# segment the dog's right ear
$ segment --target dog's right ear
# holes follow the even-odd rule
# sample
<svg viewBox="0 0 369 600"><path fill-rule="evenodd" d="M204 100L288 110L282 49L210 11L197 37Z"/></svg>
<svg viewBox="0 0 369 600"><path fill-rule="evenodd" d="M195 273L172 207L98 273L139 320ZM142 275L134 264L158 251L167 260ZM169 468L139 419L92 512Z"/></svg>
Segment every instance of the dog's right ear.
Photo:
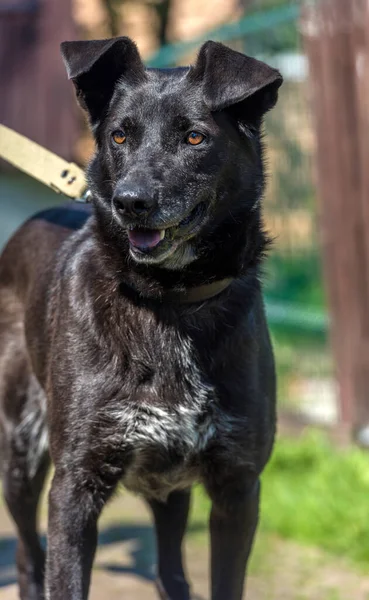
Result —
<svg viewBox="0 0 369 600"><path fill-rule="evenodd" d="M97 125L104 113L112 97L116 85L119 80L124 80L128 83L134 84L146 80L145 69L136 46L133 41L126 37L119 37L114 39L64 42L61 45L61 53L67 69L68 78L72 80L75 86L79 103L88 112L92 125Z"/></svg>
<svg viewBox="0 0 369 600"><path fill-rule="evenodd" d="M279 71L258 60L240 53L220 43L207 41L200 49L196 64L189 70L189 79L202 85L204 101L211 111L230 110L236 113L238 120L248 122L259 122L263 115L275 105L278 95L278 90L283 80Z"/></svg>

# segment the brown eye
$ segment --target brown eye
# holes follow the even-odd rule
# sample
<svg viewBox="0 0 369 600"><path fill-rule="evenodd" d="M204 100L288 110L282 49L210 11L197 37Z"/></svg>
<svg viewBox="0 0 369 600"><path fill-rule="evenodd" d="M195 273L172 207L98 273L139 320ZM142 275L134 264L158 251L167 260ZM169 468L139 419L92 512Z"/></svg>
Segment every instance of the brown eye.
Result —
<svg viewBox="0 0 369 600"><path fill-rule="evenodd" d="M204 135L203 135L200 133L195 131L191 131L193 132L190 132L186 139L187 143L191 144L192 145L199 145L204 139Z"/></svg>
<svg viewBox="0 0 369 600"><path fill-rule="evenodd" d="M112 135L113 139L116 144L122 144L126 141L126 137L123 131L121 130L117 130L112 133Z"/></svg>

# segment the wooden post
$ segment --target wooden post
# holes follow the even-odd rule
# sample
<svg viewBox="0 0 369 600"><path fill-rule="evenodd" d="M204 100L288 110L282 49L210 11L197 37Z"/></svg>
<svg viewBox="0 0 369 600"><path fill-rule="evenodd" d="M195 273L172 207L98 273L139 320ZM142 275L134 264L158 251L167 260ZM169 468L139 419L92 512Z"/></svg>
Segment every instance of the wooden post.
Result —
<svg viewBox="0 0 369 600"><path fill-rule="evenodd" d="M304 11L302 27L310 68L310 81L311 97L315 118L317 149L317 180L320 205L320 226L327 292L331 315L331 339L336 362L342 422L363 441L369 431L369 113L368 109L369 91L369 9L366 0L322 0Z"/></svg>
<svg viewBox="0 0 369 600"><path fill-rule="evenodd" d="M27 136L67 159L74 158L74 147L80 133L78 112L72 85L68 82L59 47L61 41L77 38L72 15L72 0L13 0L0 5L0 122Z"/></svg>

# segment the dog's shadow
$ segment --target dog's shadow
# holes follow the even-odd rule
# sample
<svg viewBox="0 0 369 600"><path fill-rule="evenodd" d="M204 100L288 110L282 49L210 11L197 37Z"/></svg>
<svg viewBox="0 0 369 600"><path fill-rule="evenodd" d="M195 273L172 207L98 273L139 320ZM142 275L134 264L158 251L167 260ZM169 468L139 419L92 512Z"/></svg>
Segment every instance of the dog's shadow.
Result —
<svg viewBox="0 0 369 600"><path fill-rule="evenodd" d="M156 557L154 534L151 526L142 524L133 524L131 525L111 526L100 530L99 537L99 548L103 549L108 546L119 543L123 543L128 544L128 553L131 559L130 565L119 564L119 562L112 563L102 557L98 561L98 567L110 572L119 573L129 573L150 581L155 579L154 573ZM118 553L118 562L119 560L119 551Z"/></svg>
<svg viewBox="0 0 369 600"><path fill-rule="evenodd" d="M99 537L99 548L101 552L96 564L98 568L112 573L131 574L148 581L153 581L155 577L155 570L156 554L153 528L149 525L135 524L114 525L100 528ZM17 583L15 562L16 537L0 537L0 588ZM112 562L109 558L104 558L104 551L107 547L122 543L128 545L128 554L131 560L123 562L123 549L116 552L117 561ZM189 531L197 531L201 527L193 524ZM42 542L46 547L46 540L44 536ZM122 557L122 564L118 562Z"/></svg>
<svg viewBox="0 0 369 600"><path fill-rule="evenodd" d="M103 550L104 548L117 543L129 543L128 552L130 556L131 560L128 565L124 564L122 556L122 564L119 564L119 550L117 553L117 562L111 563L103 559L103 553L101 553L102 557L98 562L98 568L111 572L130 573L146 580L154 580L154 569L156 556L155 551L155 542L152 527L142 524L133 524L131 525L113 526L102 528L99 534L99 548ZM15 537L0 537L0 588L16 583L16 571L15 560L16 546L17 542ZM44 548L46 545L46 538L43 536L42 541Z"/></svg>

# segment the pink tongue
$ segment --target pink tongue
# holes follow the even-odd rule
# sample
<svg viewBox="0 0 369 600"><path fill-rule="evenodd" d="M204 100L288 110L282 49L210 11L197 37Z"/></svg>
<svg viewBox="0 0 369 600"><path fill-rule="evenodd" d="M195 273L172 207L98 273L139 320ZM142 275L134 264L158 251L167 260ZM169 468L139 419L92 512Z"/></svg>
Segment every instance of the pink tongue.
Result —
<svg viewBox="0 0 369 600"><path fill-rule="evenodd" d="M128 230L128 235L130 243L135 247L145 249L154 247L158 245L162 238L160 230L144 230L134 229L129 231Z"/></svg>

